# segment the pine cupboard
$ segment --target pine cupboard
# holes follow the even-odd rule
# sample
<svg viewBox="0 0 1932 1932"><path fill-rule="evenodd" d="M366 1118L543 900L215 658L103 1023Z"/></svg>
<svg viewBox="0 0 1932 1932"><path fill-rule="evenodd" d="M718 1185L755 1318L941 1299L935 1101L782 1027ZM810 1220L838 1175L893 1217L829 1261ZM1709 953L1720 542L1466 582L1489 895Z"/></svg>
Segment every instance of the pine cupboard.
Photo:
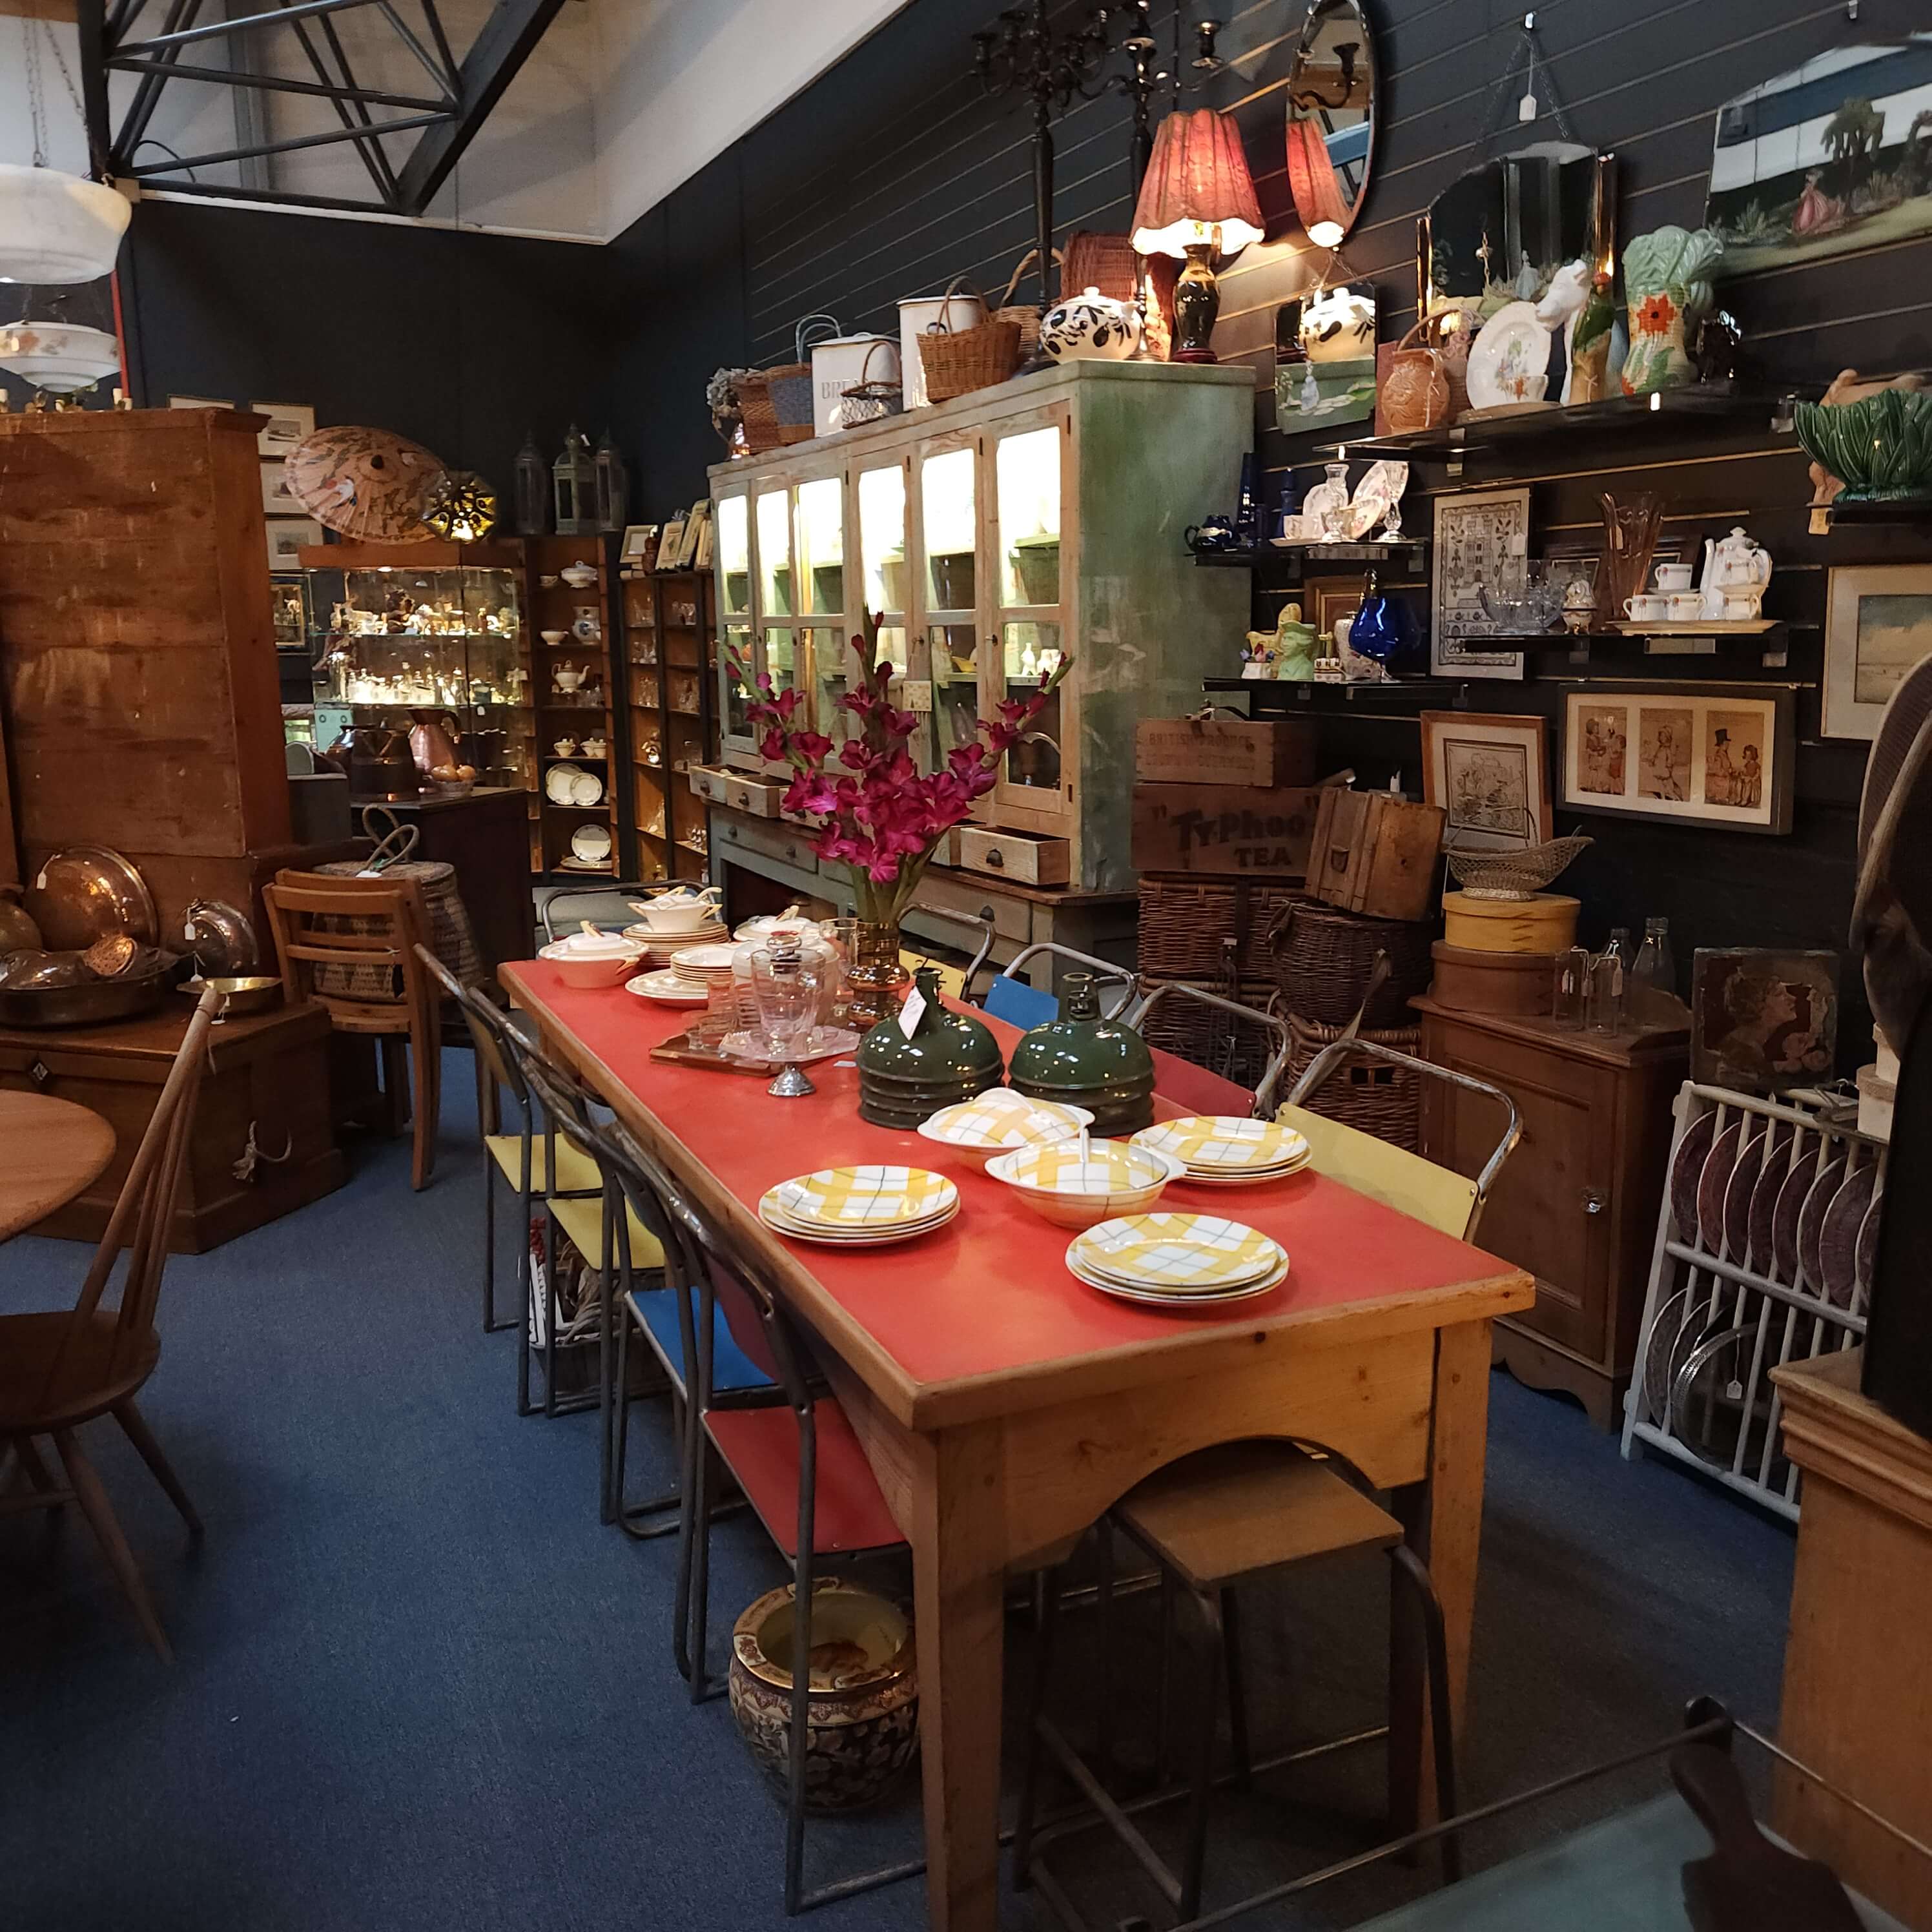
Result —
<svg viewBox="0 0 1932 1932"><path fill-rule="evenodd" d="M722 749L727 764L752 773L764 764L734 660L802 694L816 728L838 738L850 722L838 707L854 662L848 642L866 609L879 614L902 706L920 715L915 755L928 769L973 736L976 718L1036 686L1041 670L1070 652L1073 668L1041 716L1009 754L977 817L988 826L1059 843L1029 862L1077 892L1118 892L1135 884L1129 843L1136 727L1143 717L1173 716L1198 707L1202 676L1232 665L1248 621L1248 584L1243 573L1197 571L1183 538L1186 526L1231 504L1252 434L1252 376L1246 368L1088 362L1054 368L929 408L713 469ZM996 838L973 842L980 869L995 878L1014 852Z"/></svg>

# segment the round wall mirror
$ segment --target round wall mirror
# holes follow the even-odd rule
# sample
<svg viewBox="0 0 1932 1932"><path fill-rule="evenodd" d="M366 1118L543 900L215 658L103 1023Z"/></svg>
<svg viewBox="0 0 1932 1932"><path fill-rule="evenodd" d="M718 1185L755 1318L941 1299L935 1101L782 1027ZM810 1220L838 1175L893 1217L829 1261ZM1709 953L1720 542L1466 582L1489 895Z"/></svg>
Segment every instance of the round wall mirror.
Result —
<svg viewBox="0 0 1932 1932"><path fill-rule="evenodd" d="M1366 190L1372 157L1374 127L1375 62L1370 32L1361 0L1312 0L1288 78L1286 128L1287 171L1297 212L1312 243L1329 249L1339 246L1357 218Z"/></svg>

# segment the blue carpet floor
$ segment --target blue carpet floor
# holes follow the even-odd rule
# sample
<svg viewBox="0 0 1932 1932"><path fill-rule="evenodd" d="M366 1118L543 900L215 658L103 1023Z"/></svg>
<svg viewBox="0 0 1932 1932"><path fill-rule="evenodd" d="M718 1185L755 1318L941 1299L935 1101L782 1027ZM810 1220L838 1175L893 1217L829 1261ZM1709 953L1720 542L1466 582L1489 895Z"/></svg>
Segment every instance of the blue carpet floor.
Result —
<svg viewBox="0 0 1932 1932"><path fill-rule="evenodd" d="M484 1932L537 1925L724 1932L778 1925L781 1814L746 1759L722 1703L692 1708L669 1656L672 1546L633 1544L596 1522L594 1418L516 1418L513 1334L479 1332L479 1177L470 1059L451 1054L436 1180L413 1196L404 1143L362 1144L350 1184L315 1207L204 1257L172 1262L161 1306L164 1355L142 1406L208 1524L199 1554L111 1424L88 1437L179 1656L164 1669L140 1641L82 1523L0 1522L0 1926L8 1932ZM1575 1407L1493 1377L1490 1459L1466 1779L1474 1800L1493 1796L1664 1733L1691 1693L1712 1691L1759 1721L1774 1717L1792 1564L1790 1533L1670 1467L1624 1462ZM1378 1718L1383 1679L1383 1580L1371 1565L1250 1608L1258 1748ZM1380 1760L1373 1750L1230 1804L1216 1818L1212 1898L1311 1867L1363 1834L1326 1804L1371 1799ZM85 1264L80 1246L23 1238L0 1249L0 1310L63 1305ZM815 1829L810 1856L820 1879L914 1848L917 1810L911 1798L869 1821ZM1090 1836L1064 1847L1056 1864L1101 1925L1151 1904L1112 1847ZM753 1524L721 1526L715 1562L714 1651L737 1610L782 1574ZM1652 1772L1587 1790L1479 1841L1478 1863L1658 1786ZM1417 1889L1426 1874L1394 1870L1264 1924L1347 1925ZM834 1906L811 1922L857 1929L923 1924L918 1882ZM1115 1701L1132 1707L1154 1679L1151 1605L1124 1604L1131 1676ZM643 1409L635 1426L640 1484L664 1444L662 1410ZM1048 1922L1034 1898L1008 1895L1008 1924ZM1028 1648L1023 1619L1009 1648L1016 1687ZM1065 1696L1080 1702L1077 1641Z"/></svg>

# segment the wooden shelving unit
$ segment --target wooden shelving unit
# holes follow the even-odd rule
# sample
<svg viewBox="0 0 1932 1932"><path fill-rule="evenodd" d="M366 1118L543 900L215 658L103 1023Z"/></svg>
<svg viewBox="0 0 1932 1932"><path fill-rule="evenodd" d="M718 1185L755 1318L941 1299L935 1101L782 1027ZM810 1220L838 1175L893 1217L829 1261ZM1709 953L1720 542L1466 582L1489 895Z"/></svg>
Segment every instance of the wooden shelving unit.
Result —
<svg viewBox="0 0 1932 1932"><path fill-rule="evenodd" d="M612 740L613 770L629 794L631 836L626 876L638 880L701 879L707 869L706 802L691 790L687 772L712 754L709 719L710 640L713 634L712 578L710 572L634 570L614 585L622 634L618 662L625 683L622 736Z"/></svg>
<svg viewBox="0 0 1932 1932"><path fill-rule="evenodd" d="M624 788L618 781L623 744L614 715L612 574L605 536L592 533L578 536L550 536L526 538L526 628L536 727L535 782L530 804L531 868L535 876L548 883L617 878L625 831L622 806ZM594 807L558 805L547 796L548 773L566 761L603 777L604 796ZM608 828L612 841L609 860L597 868L566 863L576 830L587 824ZM578 740L601 735L608 747L602 760L580 753L566 759L554 752L554 745L566 737ZM574 693L562 692L555 684L555 674L566 664L584 671L584 682ZM562 580L562 571L578 563L596 570L596 582L578 586ZM574 626L586 611L596 617L598 635L590 640L575 635ZM548 644L542 634L547 630L566 633L562 643Z"/></svg>

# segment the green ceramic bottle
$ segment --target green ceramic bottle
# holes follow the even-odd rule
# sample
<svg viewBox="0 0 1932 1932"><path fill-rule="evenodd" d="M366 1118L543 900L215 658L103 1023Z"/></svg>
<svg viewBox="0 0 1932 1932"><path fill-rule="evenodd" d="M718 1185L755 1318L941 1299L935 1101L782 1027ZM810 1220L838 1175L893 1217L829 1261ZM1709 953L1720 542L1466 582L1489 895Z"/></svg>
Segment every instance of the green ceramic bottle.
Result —
<svg viewBox="0 0 1932 1932"><path fill-rule="evenodd" d="M1012 1088L1027 1096L1082 1107L1094 1114L1094 1135L1110 1138L1130 1135L1152 1124L1154 1071L1151 1054L1141 1036L1127 1026L1101 1018L1092 974L1071 970L1064 976L1060 1016L1027 1033L1014 1049L1009 1076Z"/></svg>
<svg viewBox="0 0 1932 1932"><path fill-rule="evenodd" d="M869 1030L857 1049L860 1116L877 1125L902 1129L915 1128L933 1113L1000 1084L1006 1070L998 1042L983 1023L943 1005L938 970L926 964L916 969L914 983L926 1005L909 1038L902 1030L898 1010Z"/></svg>

